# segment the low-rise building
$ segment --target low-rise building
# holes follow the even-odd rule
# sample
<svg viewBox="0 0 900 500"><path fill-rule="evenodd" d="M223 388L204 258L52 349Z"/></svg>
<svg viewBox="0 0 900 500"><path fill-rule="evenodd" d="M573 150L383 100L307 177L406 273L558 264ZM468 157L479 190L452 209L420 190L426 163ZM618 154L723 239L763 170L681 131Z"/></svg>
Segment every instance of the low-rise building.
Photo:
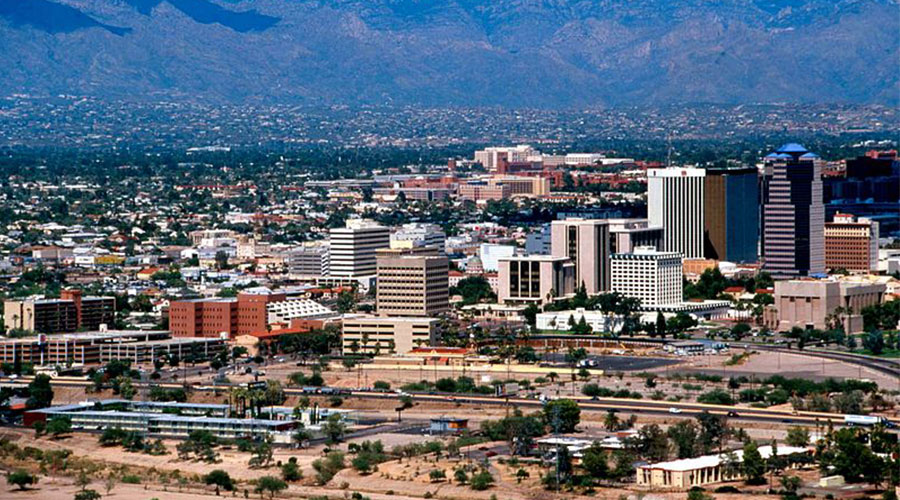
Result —
<svg viewBox="0 0 900 500"><path fill-rule="evenodd" d="M862 308L882 303L886 287L883 283L871 283L828 280L800 279L779 281L775 281L775 299L774 306L777 311L777 323L769 326L778 331L786 331L794 328L827 330L836 322L842 324L846 333L857 333L863 331Z"/></svg>
<svg viewBox="0 0 900 500"><path fill-rule="evenodd" d="M575 293L576 283L575 265L566 257L557 257L541 255L519 256L506 257L499 259L499 302L506 304L542 304L550 302L556 299L570 296Z"/></svg>
<svg viewBox="0 0 900 500"><path fill-rule="evenodd" d="M57 333L74 332L80 329L97 330L103 325L111 325L115 319L115 297L82 296L80 289L62 290L58 299L38 299L12 300L4 302L4 326L7 330L18 329L44 333Z"/></svg>
<svg viewBox="0 0 900 500"><path fill-rule="evenodd" d="M636 482L638 486L665 489L688 489L694 487L699 487L720 482L741 479L740 467L725 467L729 460L729 454L718 454L638 466L636 473ZM786 456L812 453L808 447L777 446L777 456ZM759 452L763 459L771 457L773 453L772 445L759 446ZM739 464L743 461L743 450L737 450L732 453L734 461Z"/></svg>
<svg viewBox="0 0 900 500"><path fill-rule="evenodd" d="M437 328L438 320L432 318L357 316L344 316L342 327L342 346L344 354L353 353L364 353L369 354L386 353L407 353L416 347L435 345L437 338Z"/></svg>

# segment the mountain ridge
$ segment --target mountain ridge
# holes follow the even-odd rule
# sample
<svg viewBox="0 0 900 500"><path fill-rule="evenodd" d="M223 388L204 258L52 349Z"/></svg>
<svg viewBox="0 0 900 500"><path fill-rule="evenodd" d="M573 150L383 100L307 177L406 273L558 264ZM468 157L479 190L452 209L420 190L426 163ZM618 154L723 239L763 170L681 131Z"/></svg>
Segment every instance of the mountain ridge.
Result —
<svg viewBox="0 0 900 500"><path fill-rule="evenodd" d="M897 13L895 0L725 0L714 5L700 0L599 0L389 0L385 1L331 0L30 0L0 0L0 44L16 49L0 51L0 62L9 74L0 81L0 93L73 94L134 98L171 98L231 102L289 102L316 104L500 105L514 107L572 107L686 103L807 102L895 103L900 91L900 77L894 61L900 57L900 33L885 20Z"/></svg>

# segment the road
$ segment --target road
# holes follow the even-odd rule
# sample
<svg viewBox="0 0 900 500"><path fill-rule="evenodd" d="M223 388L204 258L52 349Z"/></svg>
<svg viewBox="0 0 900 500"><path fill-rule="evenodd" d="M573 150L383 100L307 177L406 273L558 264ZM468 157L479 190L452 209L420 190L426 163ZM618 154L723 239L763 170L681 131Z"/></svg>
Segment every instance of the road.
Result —
<svg viewBox="0 0 900 500"><path fill-rule="evenodd" d="M739 407L696 403L643 400L616 398L591 398L580 396L566 398L576 400L583 411L607 412L611 410L619 412L646 415L661 415L673 418L692 418L705 411L715 415L728 416L731 420L789 425L803 425L808 426L825 425L830 421L836 428L843 425L845 414L804 411L797 412L764 408ZM482 405L502 407L540 408L544 404L541 400L522 397L505 398L490 396L443 393L420 393L413 392L408 393L414 401L451 403L475 407ZM353 390L342 395L359 398L400 400L401 394L391 392L381 392L365 390ZM190 390L204 392L225 391L238 384L228 385L192 385ZM75 387L85 387L92 384L79 380L69 380L53 379L53 385ZM302 388L284 388L286 396L309 395ZM163 389L183 388L183 384L167 383L155 384ZM136 387L147 387L151 384L138 383ZM20 380L19 384L27 384L28 380Z"/></svg>

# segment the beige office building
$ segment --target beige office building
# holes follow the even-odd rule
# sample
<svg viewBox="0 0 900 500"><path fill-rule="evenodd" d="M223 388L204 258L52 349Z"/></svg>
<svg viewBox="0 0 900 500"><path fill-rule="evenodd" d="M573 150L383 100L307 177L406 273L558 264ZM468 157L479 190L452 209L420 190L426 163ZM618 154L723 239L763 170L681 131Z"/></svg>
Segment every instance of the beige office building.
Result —
<svg viewBox="0 0 900 500"><path fill-rule="evenodd" d="M578 219L572 219L553 221L551 225L551 254L556 257L567 257L572 261L575 267L576 281L576 289L584 284L588 294L597 294L608 291L610 287L610 235L608 222L604 220Z"/></svg>
<svg viewBox="0 0 900 500"><path fill-rule="evenodd" d="M556 298L561 298L573 295L575 291L575 265L566 257L561 257L541 255L504 257L499 259L499 302L506 304L526 304L530 303L541 304L551 302Z"/></svg>
<svg viewBox="0 0 900 500"><path fill-rule="evenodd" d="M449 310L449 262L447 257L434 255L438 250L433 247L419 247L429 250L432 255L424 255L405 252L399 249L377 252L377 273L376 306L377 313L382 316L413 316L434 317Z"/></svg>
<svg viewBox="0 0 900 500"><path fill-rule="evenodd" d="M364 353L371 354L406 353L417 347L436 345L438 319L428 318L359 316L351 317L343 318L342 329L342 346L344 354Z"/></svg>
<svg viewBox="0 0 900 500"><path fill-rule="evenodd" d="M885 284L875 283L846 282L827 280L798 280L775 281L775 307L777 311L777 323L769 326L779 331L787 331L796 326L805 329L827 329L830 316L835 315L838 307L844 308L841 317L846 333L857 333L863 331L863 321L860 313L863 308L881 303L886 289Z"/></svg>

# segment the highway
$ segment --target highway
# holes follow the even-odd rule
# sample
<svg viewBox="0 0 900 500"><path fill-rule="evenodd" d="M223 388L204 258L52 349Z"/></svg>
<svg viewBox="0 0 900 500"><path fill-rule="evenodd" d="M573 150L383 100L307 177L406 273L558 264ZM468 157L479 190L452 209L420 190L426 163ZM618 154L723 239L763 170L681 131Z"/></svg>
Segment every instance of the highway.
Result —
<svg viewBox="0 0 900 500"><path fill-rule="evenodd" d="M623 413L664 416L672 418L692 418L705 411L715 415L727 416L731 420L789 425L803 425L807 426L826 425L829 421L836 427L843 426L845 414L803 411L795 412L784 410L691 403L615 398L592 398L577 396L566 398L576 400L583 411L607 412L611 410ZM451 393L434 393L408 392L413 401L460 404L476 408L482 405L501 407L540 408L544 403L538 399L522 397L505 397ZM395 392L383 392L367 390L351 390L340 395L364 399L398 400L403 396ZM189 390L203 392L226 391L241 384L222 385L191 385ZM57 378L52 381L52 385L74 387L89 387L92 383L81 380L68 380ZM169 389L182 389L184 385L176 383L163 383L157 384L137 383L135 387L144 389L154 386ZM289 396L313 395L301 388L286 387L283 391ZM17 381L17 384L26 384L28 379Z"/></svg>

